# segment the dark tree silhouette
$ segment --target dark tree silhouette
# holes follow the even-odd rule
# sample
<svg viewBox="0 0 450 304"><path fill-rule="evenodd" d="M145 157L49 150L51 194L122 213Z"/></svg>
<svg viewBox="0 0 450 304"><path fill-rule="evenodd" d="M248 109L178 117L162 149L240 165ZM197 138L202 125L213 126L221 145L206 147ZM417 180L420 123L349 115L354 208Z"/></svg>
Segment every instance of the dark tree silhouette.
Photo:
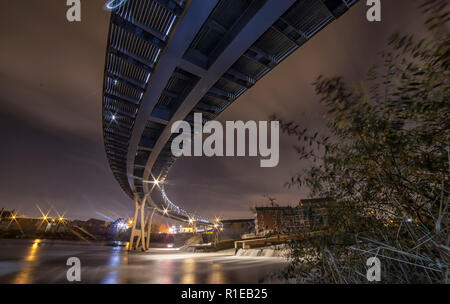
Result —
<svg viewBox="0 0 450 304"><path fill-rule="evenodd" d="M295 123L281 120L282 131L297 138L299 142L296 147L300 160L313 160L314 164L292 178L288 186L308 187L313 197L333 197L337 204L330 212L330 225L322 235L293 244L292 263L287 276L322 282L367 282L365 275L365 262L367 257L377 255L384 258L385 282L448 282L450 259L449 215L448 210L450 171L450 88L449 65L450 43L448 29L449 14L448 1L429 0L419 7L429 16L426 22L429 36L419 41L412 35L395 34L390 39L387 47L381 54L383 65L370 67L367 79L349 89L342 77L326 78L320 75L314 83L316 92L327 109L327 125L331 135L327 137L312 133Z"/></svg>

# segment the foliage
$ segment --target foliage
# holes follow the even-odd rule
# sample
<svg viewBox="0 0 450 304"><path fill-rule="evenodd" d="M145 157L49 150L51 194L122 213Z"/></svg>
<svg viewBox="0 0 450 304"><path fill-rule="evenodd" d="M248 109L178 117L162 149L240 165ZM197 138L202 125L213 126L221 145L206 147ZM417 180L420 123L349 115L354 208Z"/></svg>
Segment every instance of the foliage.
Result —
<svg viewBox="0 0 450 304"><path fill-rule="evenodd" d="M308 242L303 241L293 244L292 262L287 277L296 277L301 281L350 283L366 282L365 262L368 257L378 255L382 261L384 274L383 282L448 282L450 259L449 215L448 211L450 172L450 87L449 68L450 42L447 27L449 18L448 1L432 0L424 3L420 8L431 17L426 21L429 37L419 41L412 35L403 36L398 34L392 36L385 51L380 54L383 64L371 67L366 80L349 89L341 77L325 78L320 75L314 83L316 92L327 109L327 126L332 136L326 137L309 131L292 122L281 121L282 131L298 138L299 144L295 147L301 161L314 161L313 165L291 179L289 186L308 187L313 197L333 197L338 206L330 209L330 217L335 219L322 235L308 238Z"/></svg>

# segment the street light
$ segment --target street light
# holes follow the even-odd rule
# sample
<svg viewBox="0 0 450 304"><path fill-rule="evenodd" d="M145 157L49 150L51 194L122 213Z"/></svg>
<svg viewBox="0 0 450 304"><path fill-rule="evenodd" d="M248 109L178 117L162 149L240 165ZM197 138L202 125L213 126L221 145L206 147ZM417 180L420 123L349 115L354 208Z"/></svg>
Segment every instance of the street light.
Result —
<svg viewBox="0 0 450 304"><path fill-rule="evenodd" d="M162 181L157 178L156 177L153 181L145 180L142 181L145 183L152 183L156 185L158 185L162 183L164 181Z"/></svg>

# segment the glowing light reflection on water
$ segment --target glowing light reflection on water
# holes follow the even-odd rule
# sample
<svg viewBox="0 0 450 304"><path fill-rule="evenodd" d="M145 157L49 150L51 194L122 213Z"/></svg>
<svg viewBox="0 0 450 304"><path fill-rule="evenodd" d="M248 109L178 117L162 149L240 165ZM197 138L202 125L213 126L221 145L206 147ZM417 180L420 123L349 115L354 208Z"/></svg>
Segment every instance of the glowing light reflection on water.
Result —
<svg viewBox="0 0 450 304"><path fill-rule="evenodd" d="M257 283L271 273L277 272L287 265L285 260L276 258L236 256L222 253L191 253L183 252L176 248L153 248L144 253L140 252L129 253L124 246L111 247L100 244L60 241L43 240L39 242L27 240L0 240L0 283L67 283L66 274L68 267L65 263L69 257L78 257L81 261L81 271L82 283L155 283L172 284L181 283L185 284L200 283Z"/></svg>

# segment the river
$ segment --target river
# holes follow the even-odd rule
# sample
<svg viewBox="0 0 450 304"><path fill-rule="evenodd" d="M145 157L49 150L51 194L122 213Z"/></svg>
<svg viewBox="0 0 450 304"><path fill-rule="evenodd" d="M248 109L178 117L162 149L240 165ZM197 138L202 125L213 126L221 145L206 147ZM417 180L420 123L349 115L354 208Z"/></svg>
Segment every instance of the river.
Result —
<svg viewBox="0 0 450 304"><path fill-rule="evenodd" d="M104 284L127 283L181 284L206 283L258 283L287 266L286 260L280 258L235 256L230 254L220 253L189 253L181 252L175 248L152 248L146 252L137 252L129 253L124 246L114 246L102 244L54 240L6 240L0 240L0 283L68 283L66 273L69 268L66 264L69 257L78 257L81 262L81 283L100 283Z"/></svg>

